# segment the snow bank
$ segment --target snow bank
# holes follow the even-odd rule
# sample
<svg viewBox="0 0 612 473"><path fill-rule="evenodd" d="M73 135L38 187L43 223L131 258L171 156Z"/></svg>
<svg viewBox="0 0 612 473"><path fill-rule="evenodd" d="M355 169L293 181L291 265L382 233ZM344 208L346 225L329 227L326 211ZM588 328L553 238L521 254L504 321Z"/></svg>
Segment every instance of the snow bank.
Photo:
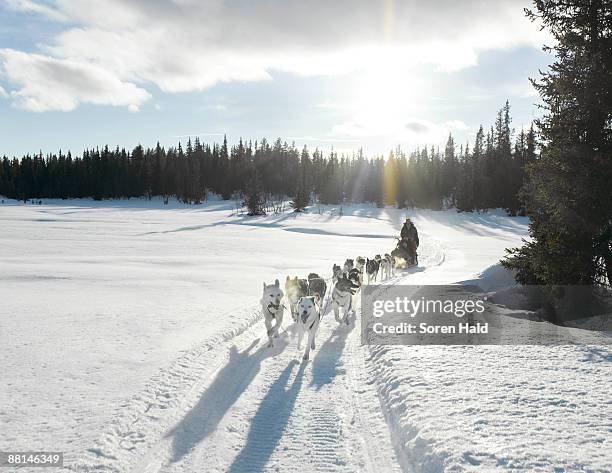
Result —
<svg viewBox="0 0 612 473"><path fill-rule="evenodd" d="M493 292L516 287L517 284L512 273L504 268L501 264L496 264L489 267L480 273L478 275L475 279L461 282L462 284L479 286L484 292Z"/></svg>
<svg viewBox="0 0 612 473"><path fill-rule="evenodd" d="M377 384L382 402L396 440L407 453L415 472L461 471L609 471L612 458L606 445L609 440L609 383L612 376L612 352L604 346L528 347L432 347L376 347L371 349L369 363L372 381Z"/></svg>
<svg viewBox="0 0 612 473"><path fill-rule="evenodd" d="M611 420L604 413L609 411L610 382L612 378L612 351L609 346L610 333L600 333L601 345L542 346L398 346L370 347L368 363L372 383L377 385L383 407L395 439L410 460L410 466L414 472L465 471L610 471L612 457L605 445L610 439ZM461 283L478 286L488 293L490 301L513 307L525 306L526 302L510 273L499 265L492 265L475 277ZM532 312L524 311L524 318L538 318ZM589 324L598 326L594 318ZM521 311L511 311L515 317ZM582 334L577 330L575 339Z"/></svg>

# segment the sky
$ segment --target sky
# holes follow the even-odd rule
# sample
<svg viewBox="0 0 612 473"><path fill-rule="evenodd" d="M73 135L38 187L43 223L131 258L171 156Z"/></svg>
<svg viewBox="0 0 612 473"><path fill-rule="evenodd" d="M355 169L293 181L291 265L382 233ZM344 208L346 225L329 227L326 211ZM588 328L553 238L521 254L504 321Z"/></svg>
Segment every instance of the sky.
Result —
<svg viewBox="0 0 612 473"><path fill-rule="evenodd" d="M409 151L423 145L443 145L451 132L459 144L472 141L480 124L491 125L499 108L509 99L515 130L527 127L538 114L538 97L530 83L552 60L541 48L550 38L523 15L530 2L518 0L418 0L35 0L0 0L0 155L19 156L27 153L67 151L80 154L84 148L106 145L126 147L172 145L198 135L203 142L221 141L226 133L229 142L281 138L291 143L349 154L362 147L368 155L385 154L397 146Z"/></svg>

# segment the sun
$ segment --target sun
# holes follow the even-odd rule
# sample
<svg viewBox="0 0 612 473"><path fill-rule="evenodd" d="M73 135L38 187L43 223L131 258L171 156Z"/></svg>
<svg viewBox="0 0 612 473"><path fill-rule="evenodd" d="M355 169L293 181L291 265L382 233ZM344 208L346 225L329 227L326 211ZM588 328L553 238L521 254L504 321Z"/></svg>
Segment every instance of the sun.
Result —
<svg viewBox="0 0 612 473"><path fill-rule="evenodd" d="M409 105L412 94L410 81L410 77L397 70L388 68L383 70L371 70L364 71L356 81L353 98L355 107L362 112L376 115L394 113L400 109Z"/></svg>
<svg viewBox="0 0 612 473"><path fill-rule="evenodd" d="M416 96L418 92L414 78L408 70L396 64L390 58L386 60L380 60L355 74L352 89L350 95L350 107L356 122L374 133L388 133L399 126L398 124L405 121L413 112Z"/></svg>

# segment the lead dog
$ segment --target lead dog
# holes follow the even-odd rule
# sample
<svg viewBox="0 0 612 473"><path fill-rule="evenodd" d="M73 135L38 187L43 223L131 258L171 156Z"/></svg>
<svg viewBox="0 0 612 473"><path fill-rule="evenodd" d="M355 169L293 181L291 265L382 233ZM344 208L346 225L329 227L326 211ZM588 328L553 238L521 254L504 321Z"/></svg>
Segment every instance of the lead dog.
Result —
<svg viewBox="0 0 612 473"><path fill-rule="evenodd" d="M263 293L261 301L265 324L269 341L268 347L273 347L273 338L278 338L279 334L279 330L281 326L284 312L284 306L280 304L283 297L283 292L280 287L279 281L277 278L274 284L267 285L263 282ZM274 326L272 325L273 321L275 322Z"/></svg>
<svg viewBox="0 0 612 473"><path fill-rule="evenodd" d="M298 329L298 350L301 350L301 344L304 333L308 332L308 338L307 345L303 357L304 361L309 359L309 354L311 349L315 350L315 338L320 322L321 317L320 306L320 299L318 294L313 296L301 297L297 305L298 319L297 323Z"/></svg>
<svg viewBox="0 0 612 473"><path fill-rule="evenodd" d="M344 323L348 325L348 315L352 308L353 296L359 287L352 282L345 273L338 280L332 291L332 305L335 318L338 323ZM340 309L342 309L342 318L340 318Z"/></svg>
<svg viewBox="0 0 612 473"><path fill-rule="evenodd" d="M297 275L293 280L287 275L285 286L285 292L288 302L293 321L296 322L297 320L297 305L301 297L308 296L308 284L307 280L303 279L298 279Z"/></svg>

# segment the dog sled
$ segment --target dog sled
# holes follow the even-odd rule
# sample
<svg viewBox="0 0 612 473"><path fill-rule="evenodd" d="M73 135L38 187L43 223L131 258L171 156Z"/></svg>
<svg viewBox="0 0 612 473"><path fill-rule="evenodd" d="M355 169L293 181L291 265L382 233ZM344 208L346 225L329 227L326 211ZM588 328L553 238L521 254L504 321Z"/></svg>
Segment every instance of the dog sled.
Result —
<svg viewBox="0 0 612 473"><path fill-rule="evenodd" d="M406 218L405 222L402 227L400 234L400 238L397 238L397 244L395 249L391 252L391 256L395 259L395 264L397 268L403 269L413 267L418 265L418 258L417 249L419 245L419 239L417 230L410 218Z"/></svg>
<svg viewBox="0 0 612 473"><path fill-rule="evenodd" d="M392 250L391 255L395 260L395 264L396 268L403 269L414 267L418 265L418 255L416 251L416 245L405 239L399 239L398 237L396 248Z"/></svg>

